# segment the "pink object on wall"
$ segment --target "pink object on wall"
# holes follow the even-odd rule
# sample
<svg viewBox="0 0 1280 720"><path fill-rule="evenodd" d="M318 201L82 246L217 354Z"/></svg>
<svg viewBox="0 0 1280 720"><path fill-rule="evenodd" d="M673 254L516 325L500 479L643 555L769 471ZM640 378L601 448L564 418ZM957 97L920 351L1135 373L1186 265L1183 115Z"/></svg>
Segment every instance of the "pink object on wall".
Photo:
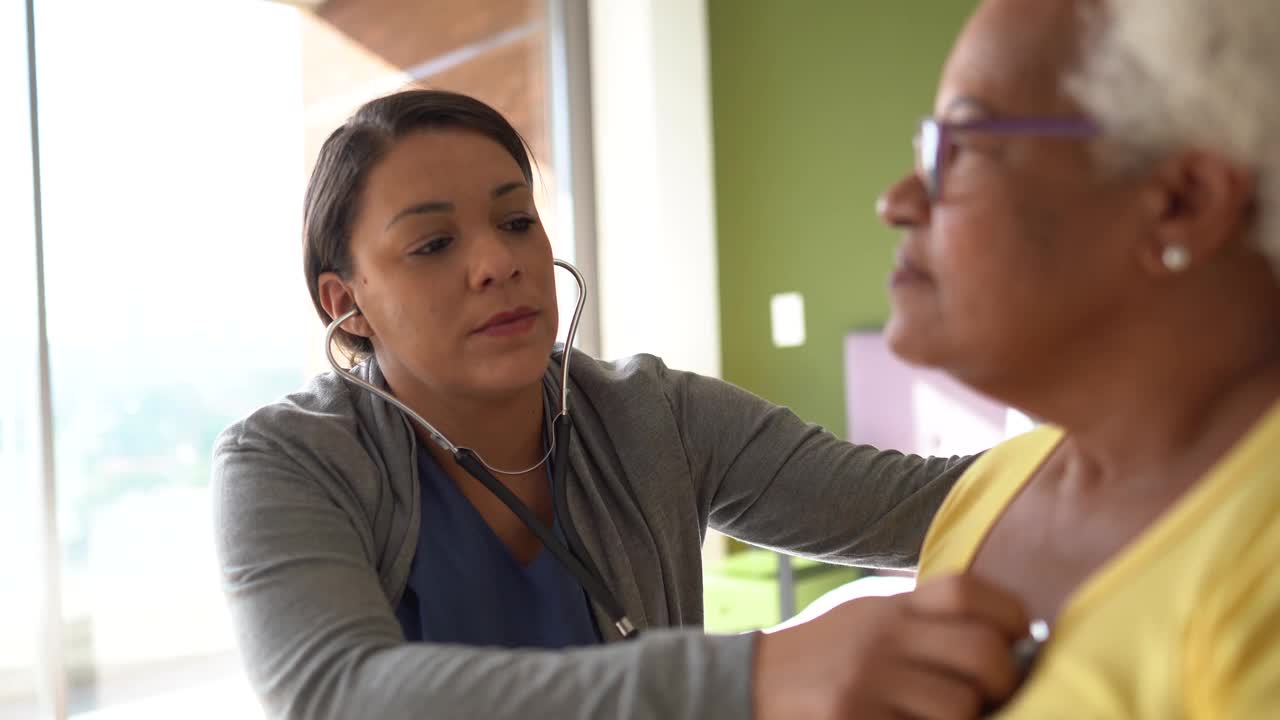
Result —
<svg viewBox="0 0 1280 720"><path fill-rule="evenodd" d="M845 375L848 439L854 442L923 455L945 455L970 454L984 450L1025 427L1021 416L1007 407L962 385L943 372L911 366L894 356L878 331L847 334L845 342Z"/></svg>

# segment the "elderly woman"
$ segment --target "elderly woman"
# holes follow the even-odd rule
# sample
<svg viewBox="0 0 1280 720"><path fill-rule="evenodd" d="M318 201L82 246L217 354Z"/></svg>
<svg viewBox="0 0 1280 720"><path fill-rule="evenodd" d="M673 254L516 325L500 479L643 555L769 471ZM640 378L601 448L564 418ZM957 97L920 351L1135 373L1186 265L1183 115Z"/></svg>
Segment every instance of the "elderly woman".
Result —
<svg viewBox="0 0 1280 720"><path fill-rule="evenodd" d="M922 557L922 578L967 571L1010 591L1054 629L1029 681L1004 711L1007 718L1254 718L1280 715L1280 349L1280 84L1280 5L1273 0L1112 0L1108 2L985 0L964 30L943 72L935 112L918 130L916 171L890 187L879 204L883 220L905 232L891 284L893 313L887 332L894 350L909 361L942 368L973 387L1047 421L1046 425L987 453L965 474L934 521Z"/></svg>

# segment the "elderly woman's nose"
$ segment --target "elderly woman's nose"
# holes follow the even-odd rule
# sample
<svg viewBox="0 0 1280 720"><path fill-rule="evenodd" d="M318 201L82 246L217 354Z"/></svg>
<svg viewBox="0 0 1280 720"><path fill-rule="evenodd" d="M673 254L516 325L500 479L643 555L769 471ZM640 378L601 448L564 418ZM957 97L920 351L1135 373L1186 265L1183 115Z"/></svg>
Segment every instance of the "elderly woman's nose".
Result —
<svg viewBox="0 0 1280 720"><path fill-rule="evenodd" d="M876 208L877 214L883 223L891 227L900 228L917 226L927 221L930 209L930 203L924 186L917 173L912 173L903 177L888 187L877 199Z"/></svg>

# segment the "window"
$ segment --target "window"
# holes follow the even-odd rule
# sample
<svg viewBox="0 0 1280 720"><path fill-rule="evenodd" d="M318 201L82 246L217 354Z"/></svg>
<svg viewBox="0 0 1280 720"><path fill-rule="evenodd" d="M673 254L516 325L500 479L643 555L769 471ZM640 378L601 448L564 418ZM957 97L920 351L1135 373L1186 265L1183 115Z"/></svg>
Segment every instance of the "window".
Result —
<svg viewBox="0 0 1280 720"><path fill-rule="evenodd" d="M0 353L0 377L4 378L0 398L0 549L40 548L41 439L40 434L36 254L27 53L27 25L24 5L10 2L0 5L0 158L0 196L4 197L4 212L0 213L0 266L9 269L0 288L0 306L6 309L7 350ZM40 553L0 550L0 717L23 717L35 712L38 705L36 672L40 632L42 571Z"/></svg>
<svg viewBox="0 0 1280 720"><path fill-rule="evenodd" d="M540 204L559 256L572 258L572 238L557 238L549 125L546 7L531 0L421 2L330 0L313 11L295 4L248 0L201 4L127 0L111 3L34 2L43 241L56 500L42 502L38 289L32 271L0 286L17 352L0 353L0 369L18 388L0 397L0 716L25 718L253 717L261 714L243 678L216 572L208 485L212 441L226 425L326 368L320 346L323 329L310 304L301 271L301 204L306 174L323 139L362 101L413 82L475 94L505 113L530 142L540 167ZM0 261L12 269L37 267L25 18L21 4L7 3L0 27L0 145L5 157L27 160L0 164L0 186L16 211L0 214ZM56 510L58 563L47 563L42 552L42 504ZM66 710L37 696L42 676L66 685ZM61 596L43 606L37 588L45 570L57 573ZM60 639L42 637L37 620L48 606L61 616Z"/></svg>
<svg viewBox="0 0 1280 720"><path fill-rule="evenodd" d="M210 449L218 432L236 418L298 386L307 371L309 331L315 323L300 278L297 239L303 157L299 15L292 8L266 3L49 3L36 6L45 267L62 562L62 611L69 713L129 705L168 689L198 687L237 677L235 649L217 579L208 491ZM234 717L227 694L210 692L206 704Z"/></svg>

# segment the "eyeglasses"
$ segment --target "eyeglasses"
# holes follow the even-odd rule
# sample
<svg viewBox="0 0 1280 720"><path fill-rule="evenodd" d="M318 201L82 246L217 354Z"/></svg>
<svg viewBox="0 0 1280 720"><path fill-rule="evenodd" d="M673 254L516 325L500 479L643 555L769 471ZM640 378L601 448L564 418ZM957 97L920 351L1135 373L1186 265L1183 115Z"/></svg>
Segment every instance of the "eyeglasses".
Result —
<svg viewBox="0 0 1280 720"><path fill-rule="evenodd" d="M1012 135L1082 138L1096 136L1100 131L1099 127L1089 120L1074 118L1008 118L988 119L964 122L945 122L932 117L925 117L921 122L914 142L916 157L916 167L924 182L930 200L935 200L941 196L943 175L948 161L953 154L955 133L977 132Z"/></svg>

